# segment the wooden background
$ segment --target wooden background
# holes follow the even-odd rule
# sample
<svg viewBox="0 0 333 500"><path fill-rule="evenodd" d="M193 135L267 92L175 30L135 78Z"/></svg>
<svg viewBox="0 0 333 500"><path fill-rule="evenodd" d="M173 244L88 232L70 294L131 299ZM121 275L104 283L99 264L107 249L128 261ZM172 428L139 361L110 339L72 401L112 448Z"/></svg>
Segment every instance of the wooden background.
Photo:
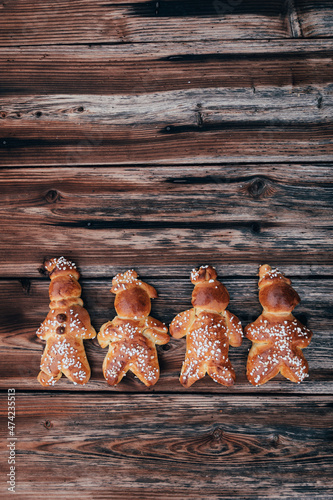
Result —
<svg viewBox="0 0 333 500"><path fill-rule="evenodd" d="M330 0L213 1L65 0L0 0L0 354L2 464L1 498L11 498L6 485L8 471L7 388L17 390L16 451L17 494L25 499L177 499L333 498L332 463L332 326L333 272L332 231L333 5ZM229 350L238 378L232 389L218 385L207 377L186 390L177 381L185 350L184 339L159 347L161 380L149 390L130 374L115 388L108 387L100 370L105 353L95 340L85 343L93 375L88 385L80 388L63 379L47 391L36 382L43 345L34 333L48 312L48 279L41 269L45 258L63 255L75 261L81 270L84 301L96 329L114 316L113 297L109 292L113 274L134 267L143 279L156 287L160 297L153 302L152 315L166 323L190 305L192 286L188 277L192 268L204 264L214 264L231 297L229 310L238 315L244 326L258 317L257 274L259 264L269 263L289 275L302 300L294 315L314 331L313 341L305 351L311 374L300 386L279 377L256 389L245 378L246 356L251 343L245 339L241 348Z"/></svg>

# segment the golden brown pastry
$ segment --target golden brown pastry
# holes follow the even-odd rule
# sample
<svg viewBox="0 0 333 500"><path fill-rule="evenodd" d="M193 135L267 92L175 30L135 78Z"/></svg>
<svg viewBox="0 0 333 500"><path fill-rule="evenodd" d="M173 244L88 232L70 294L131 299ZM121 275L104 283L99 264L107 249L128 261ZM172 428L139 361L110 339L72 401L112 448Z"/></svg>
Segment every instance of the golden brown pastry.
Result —
<svg viewBox="0 0 333 500"><path fill-rule="evenodd" d="M90 339L95 337L96 333L91 324L88 312L82 307L83 303L81 297L81 287L78 281L80 275L74 263L62 257L52 259L44 264L49 273L51 281L49 288L50 304L50 311L46 318L37 331L37 336L47 342L41 361L41 370L38 376L39 382L44 386L54 385L60 379L63 374L75 384L86 384L90 377L90 369L83 343L83 339Z"/></svg>
<svg viewBox="0 0 333 500"><path fill-rule="evenodd" d="M170 334L177 339L187 335L187 343L185 359L181 370L180 381L184 387L189 387L198 380L204 377L207 372L214 381L223 385L230 386L235 382L235 373L228 357L229 344L234 347L240 346L242 342L242 329L241 324L237 317L226 310L229 300L228 291L222 283L216 280L217 276L215 269L210 266L203 266L191 272L191 281L195 285L192 295L192 309L180 313L175 317L170 326Z"/></svg>
<svg viewBox="0 0 333 500"><path fill-rule="evenodd" d="M247 361L247 377L251 384L257 386L265 383L280 373L285 377L293 382L301 382L308 374L308 364L303 355L301 350L309 345L313 333L298 321L290 312L301 302L298 295L291 285L291 281L276 269L272 269L269 265L261 265L259 271L259 300L263 308L263 312L256 321L252 323L245 328L246 337L253 342Z"/></svg>
<svg viewBox="0 0 333 500"><path fill-rule="evenodd" d="M116 294L114 306L117 313L116 317L102 326L98 335L98 341L103 348L109 346L109 350L103 362L103 370L104 376L108 383L113 386L119 383L129 369L147 386L152 386L158 381L160 372L155 344L162 345L169 341L168 329L163 323L149 316L151 308L151 298L157 298L156 289L139 279L137 274L133 269L126 272L118 274L113 278L111 292Z"/></svg>

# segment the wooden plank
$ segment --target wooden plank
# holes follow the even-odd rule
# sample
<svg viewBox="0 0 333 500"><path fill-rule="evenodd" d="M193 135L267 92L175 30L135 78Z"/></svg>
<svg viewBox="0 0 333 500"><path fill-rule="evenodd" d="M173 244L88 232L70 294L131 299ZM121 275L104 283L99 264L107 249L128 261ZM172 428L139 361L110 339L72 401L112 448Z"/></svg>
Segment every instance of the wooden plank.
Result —
<svg viewBox="0 0 333 500"><path fill-rule="evenodd" d="M168 268L167 275L188 276L191 268L206 261L218 266L233 266L228 275L256 275L259 262L267 261L277 265L308 265L302 274L326 274L328 270L313 271L308 267L332 265L332 167L328 165L260 165L197 166L171 167L134 167L94 168L4 169L0 172L0 226L2 234L0 248L1 256L0 277L37 277L44 258L63 254L77 262L85 276L112 276L119 268L134 267L149 275L160 276L159 266ZM237 271L237 265L249 266Z"/></svg>
<svg viewBox="0 0 333 500"><path fill-rule="evenodd" d="M0 156L2 165L59 165L137 163L188 163L258 161L332 160L332 98L331 85L333 78L332 52L313 44L309 53L297 50L280 54L267 54L262 47L260 52L248 56L245 46L238 55L228 52L228 46L221 47L219 53L210 54L206 51L213 48L210 43L202 54L189 54L189 45L179 55L171 45L156 55L128 50L125 58L111 47L90 51L74 48L39 48L14 49L11 60L2 48L2 72L0 78L2 87Z"/></svg>
<svg viewBox="0 0 333 500"><path fill-rule="evenodd" d="M219 265L250 262L257 266L261 262L270 262L295 264L299 263L315 266L321 265L332 266L332 242L330 238L330 231L319 223L316 227L292 224L266 223L263 221L242 223L215 223L211 229L208 222L205 228L195 226L170 228L162 225L132 224L126 228L113 228L113 223L95 222L79 223L74 225L64 222L57 226L49 225L42 226L38 224L18 225L8 233L2 235L2 255L7 257L1 266L3 275L8 275L10 269L23 269L26 274L36 273L47 256L64 254L86 267L92 265L96 267L100 263L99 275L105 268L109 274L111 268L143 266L148 263L152 267L158 267L166 263L168 267L175 265L192 267L208 260ZM34 262L39 267L31 267Z"/></svg>
<svg viewBox="0 0 333 500"><path fill-rule="evenodd" d="M241 348L230 348L230 358L234 366L237 378L236 383L231 389L215 383L207 376L189 389L183 389L178 380L185 352L185 340L172 340L165 346L158 347L161 370L161 378L153 388L148 389L130 373L116 388L109 387L103 378L102 365L106 351L100 348L96 340L86 342L87 353L92 370L92 377L88 384L82 388L73 385L63 377L52 390L89 391L151 392L158 391L176 392L249 393L256 394L269 392L302 394L325 393L332 391L332 358L333 342L331 333L332 317L333 279L294 279L293 284L302 300L295 312L296 317L314 331L314 337L309 347L304 351L310 367L310 377L301 384L294 384L279 376L263 386L253 388L246 379L246 361L250 342L244 338ZM46 391L36 380L44 343L36 337L35 332L48 312L48 280L0 280L0 312L2 319L0 330L0 349L2 360L0 367L0 389L16 386L23 389ZM160 297L152 303L152 315L168 325L178 312L191 307L191 295L193 287L189 279L171 279L166 277L146 280L156 288ZM231 299L229 309L238 316L244 326L256 319L261 311L257 293L257 279L239 279L233 278L226 279L221 275L222 279L229 291ZM115 314L113 307L113 295L109 292L111 280L83 280L81 282L83 289L83 298L96 330L105 322L113 318Z"/></svg>
<svg viewBox="0 0 333 500"><path fill-rule="evenodd" d="M318 1L314 0L295 0L295 5L299 22L301 27L302 35L305 37L332 37L333 31L333 6L331 0L322 0Z"/></svg>
<svg viewBox="0 0 333 500"><path fill-rule="evenodd" d="M2 125L10 125L14 127L25 125L44 125L60 122L66 127L72 122L76 122L80 125L94 125L121 126L145 125L152 123L162 129L167 121L173 130L182 127L184 132L189 125L200 127L204 131L205 127L214 127L223 124L231 128L236 125L243 126L245 121L250 126L289 125L294 122L300 125L327 123L333 116L333 101L332 84L307 87L279 88L275 87L222 88L199 88L156 92L152 100L151 94L102 96L98 95L61 95L9 96L0 98L0 104L2 116ZM102 137L97 136L96 141L102 142Z"/></svg>
<svg viewBox="0 0 333 500"><path fill-rule="evenodd" d="M3 136L0 144L1 161L4 166L55 165L105 164L152 163L177 164L196 163L276 161L287 162L294 161L299 162L332 161L333 157L332 124L308 125L268 126L261 124L254 126L231 125L227 123L203 127L199 124L173 125L166 120L161 128L154 124L125 126L79 125L71 123L66 126L60 122L54 123L47 121L40 125L24 124L7 125L2 128Z"/></svg>
<svg viewBox="0 0 333 500"><path fill-rule="evenodd" d="M137 0L115 0L109 3L102 0L77 0L69 2L65 0L40 0L32 1L16 0L4 2L1 6L2 26L0 42L3 46L79 43L104 43L159 42L199 40L284 38L290 36L288 13L283 0L272 0L268 3L263 0L239 1L226 0L225 2L210 0L203 2L199 0L163 0L158 2Z"/></svg>
<svg viewBox="0 0 333 500"><path fill-rule="evenodd" d="M247 41L186 43L147 44L112 46L52 46L30 47L0 48L0 83L2 97L14 96L20 102L20 96L59 95L132 95L149 94L155 99L154 93L182 89L190 91L203 88L233 88L241 90L248 87L255 90L261 87L286 87L292 92L294 87L306 87L309 93L313 88L308 86L332 84L332 64L333 44L331 40L316 41L308 40L295 40L294 42L288 41L251 43L251 51Z"/></svg>
<svg viewBox="0 0 333 500"><path fill-rule="evenodd" d="M17 415L16 423L17 493L28 499L60 498L67 499L94 498L98 499L117 498L149 499L200 498L299 498L303 499L330 498L333 492L331 472L332 446L331 438L332 422L331 398L321 396L302 398L296 396L255 398L243 396L167 395L115 395L111 397L100 395L20 393L16 397ZM4 403L1 407L1 434L6 439L7 413ZM4 454L8 453L7 440L2 439ZM1 395L2 402L6 403L7 395Z"/></svg>

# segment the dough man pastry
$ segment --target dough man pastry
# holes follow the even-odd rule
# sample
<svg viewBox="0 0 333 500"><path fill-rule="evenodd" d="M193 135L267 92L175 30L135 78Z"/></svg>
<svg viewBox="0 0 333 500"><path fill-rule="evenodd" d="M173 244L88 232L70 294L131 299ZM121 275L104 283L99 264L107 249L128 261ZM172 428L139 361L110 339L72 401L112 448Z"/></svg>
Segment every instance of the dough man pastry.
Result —
<svg viewBox="0 0 333 500"><path fill-rule="evenodd" d="M151 298L157 298L156 289L139 279L137 274L133 269L126 272L118 274L113 278L111 292L116 294L114 306L117 313L116 317L102 326L98 335L98 341L103 348L109 346L109 350L103 362L103 374L109 385L116 386L129 369L147 386L152 386L158 381L160 372L155 344L162 345L169 341L168 329L163 323L149 316L151 308Z"/></svg>
<svg viewBox="0 0 333 500"><path fill-rule="evenodd" d="M46 346L42 356L38 380L44 386L52 386L64 375L75 384L86 384L90 377L90 369L83 343L83 339L92 339L97 335L91 324L89 314L83 307L83 302L81 298L81 287L78 281L80 275L74 263L61 257L52 259L44 264L49 273L51 281L49 288L50 304L50 311L44 321L36 332L38 337L46 341Z"/></svg>
<svg viewBox="0 0 333 500"><path fill-rule="evenodd" d="M178 314L170 324L170 334L177 339L187 335L187 344L185 360L181 369L180 382L185 387L189 387L198 380L204 377L207 372L214 381L226 386L232 385L235 380L235 373L228 357L229 344L234 347L240 346L242 342L242 329L241 324L237 317L226 310L229 300L228 291L222 283L216 280L217 276L215 269L210 266L203 266L191 272L191 281L195 285L192 295L192 302L193 308Z"/></svg>
<svg viewBox="0 0 333 500"><path fill-rule="evenodd" d="M272 269L269 265L261 265L259 271L259 300L263 307L263 312L256 321L252 323L245 328L246 337L253 342L247 361L247 377L251 384L257 386L265 383L280 373L285 377L293 382L301 382L308 374L308 364L301 350L309 345L313 333L298 321L290 312L299 304L300 299L297 293L291 286L291 281L276 269Z"/></svg>

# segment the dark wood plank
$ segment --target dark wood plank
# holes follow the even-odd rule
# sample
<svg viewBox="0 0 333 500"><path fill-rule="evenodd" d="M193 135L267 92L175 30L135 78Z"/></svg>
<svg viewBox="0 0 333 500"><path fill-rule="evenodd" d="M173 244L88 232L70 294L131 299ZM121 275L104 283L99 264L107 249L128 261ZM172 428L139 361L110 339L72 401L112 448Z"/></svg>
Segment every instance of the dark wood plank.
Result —
<svg viewBox="0 0 333 500"><path fill-rule="evenodd" d="M331 0L295 0L294 2L296 9L298 18L301 28L302 35L305 37L332 37L333 31L333 6Z"/></svg>
<svg viewBox="0 0 333 500"><path fill-rule="evenodd" d="M86 342L87 353L92 369L92 377L88 384L82 388L73 385L63 377L52 390L123 391L134 392L161 391L176 392L249 393L256 394L264 392L307 394L319 393L329 393L332 389L332 358L333 342L331 333L332 313L333 283L332 279L294 279L293 283L302 300L295 312L296 317L314 331L314 337L309 347L304 351L310 367L310 377L301 384L294 384L279 376L263 386L255 388L248 383L245 375L247 354L251 343L245 339L241 348L230 348L230 359L234 365L237 377L236 384L230 389L215 383L207 377L193 385L190 390L182 388L178 379L185 352L185 340L172 340L165 346L158 347L161 370L161 378L153 388L148 389L130 374L115 388L110 388L103 378L102 365L106 350L101 349L96 340ZM0 367L0 389L15 386L21 388L46 391L36 380L44 343L36 338L35 331L48 313L48 280L0 280L0 310L2 321L0 328L0 349L2 360ZM152 315L168 325L177 313L191 307L191 294L193 287L189 279L163 278L146 280L158 290L159 298L152 302ZM229 290L231 299L229 310L238 315L244 326L254 320L261 312L257 291L257 279L224 279L221 273L221 278ZM93 325L98 330L103 323L114 317L113 296L109 291L112 278L108 280L81 280L84 302L91 315Z"/></svg>
<svg viewBox="0 0 333 500"><path fill-rule="evenodd" d="M99 395L41 394L17 394L16 444L17 448L17 492L29 499L59 498L68 499L94 498L99 499L114 498L154 499L251 498L273 498L329 499L333 493L331 471L332 453L332 406L330 397L265 397L253 398L238 396L158 395L113 395L109 397ZM6 438L7 414L3 403L1 407L1 434ZM6 402L7 395L1 395L2 403Z"/></svg>
<svg viewBox="0 0 333 500"><path fill-rule="evenodd" d="M77 262L85 276L111 276L117 269L136 266L140 272L159 275L159 266L168 267L167 274L187 276L191 268L203 262L209 262L215 265L233 265L229 275L245 273L236 269L236 264L247 266L247 275L256 274L258 263L267 261L275 265L308 265L303 274L324 274L328 271L310 271L309 266L332 266L332 218L333 182L331 165L259 165L185 167L136 167L39 169L3 169L0 173L0 226L2 233L0 248L1 256L0 277L37 277L44 258L63 254Z"/></svg>
<svg viewBox="0 0 333 500"><path fill-rule="evenodd" d="M4 166L37 165L71 165L90 164L167 163L171 164L192 163L240 162L296 161L333 161L333 144L331 139L333 130L332 124L309 125L267 126L260 124L254 126L223 124L203 127L199 124L190 123L185 125L171 124L167 119L159 127L153 123L127 126L79 125L68 123L46 121L42 124L13 124L5 125L2 130L3 136L0 144L1 161Z"/></svg>
<svg viewBox="0 0 333 500"><path fill-rule="evenodd" d="M3 275L9 274L8 265L11 269L22 268L26 274L36 274L46 256L65 255L87 266L100 264L99 274L103 274L103 269L107 269L108 275L111 268L143 266L148 263L152 267L158 267L165 263L169 266L173 265L193 267L208 260L219 265L250 262L257 265L263 261L282 263L302 263L310 265L332 265L332 243L328 229L319 223L317 227L289 224L269 223L263 222L214 224L212 229L207 222L206 228L188 224L189 228L183 227L173 228L147 224L131 224L123 229L113 228L113 223L91 222L75 225L63 223L58 226L33 224L25 225L26 233L23 226L17 225L11 232L2 235L2 255L7 255L6 260L2 262ZM35 263L39 266L32 267L30 263Z"/></svg>
<svg viewBox="0 0 333 500"><path fill-rule="evenodd" d="M289 91L298 94L305 87L308 93L314 91L317 85L331 84L333 73L332 64L333 44L332 40L297 40L293 42L289 41L251 43L250 49L248 41L179 43L102 46L50 46L30 47L0 48L0 82L2 98L14 96L20 104L20 96L29 96L28 103L33 104L32 98L51 95L60 96L80 95L84 99L92 95L131 95L150 94L150 105L158 97L153 93L177 90L191 91L206 88L228 88L241 90L247 88L260 91L262 87L278 87L280 92ZM75 111L70 107L66 106L66 99L63 111ZM7 100L1 99L3 111ZM80 119L85 115L77 114Z"/></svg>
<svg viewBox="0 0 333 500"><path fill-rule="evenodd" d="M2 87L0 156L2 165L55 165L137 163L199 163L223 161L307 161L332 159L332 99L330 87L333 79L332 46L310 45L309 52L297 50L275 54L276 45L269 51L269 43L249 55L247 45L239 46L240 53L236 54L225 45L215 49L215 53L208 53L213 44L204 45L204 53L189 53L189 45L177 54L176 47L170 45L156 54L129 48L123 55L119 48L108 47L90 51L79 48L24 48L12 50L12 57L2 48L0 82Z"/></svg>
<svg viewBox="0 0 333 500"><path fill-rule="evenodd" d="M116 0L112 2L86 0L64 1L37 0L33 1L16 0L3 2L1 6L2 28L0 38L0 44L4 46L79 43L108 43L194 41L200 40L281 38L290 36L290 28L287 9L283 0L260 1L256 0L238 1L226 0L225 2L210 0L203 2L199 0L164 0L160 1L126 0Z"/></svg>

